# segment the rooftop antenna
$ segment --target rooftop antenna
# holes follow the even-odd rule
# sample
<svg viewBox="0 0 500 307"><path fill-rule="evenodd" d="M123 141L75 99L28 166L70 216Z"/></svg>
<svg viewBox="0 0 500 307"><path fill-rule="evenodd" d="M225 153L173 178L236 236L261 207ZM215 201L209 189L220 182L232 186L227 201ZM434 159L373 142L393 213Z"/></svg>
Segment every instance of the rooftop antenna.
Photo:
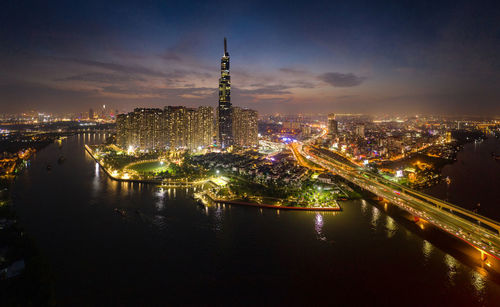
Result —
<svg viewBox="0 0 500 307"><path fill-rule="evenodd" d="M227 40L228 39L224 38L224 55L227 56L228 56L227 47Z"/></svg>

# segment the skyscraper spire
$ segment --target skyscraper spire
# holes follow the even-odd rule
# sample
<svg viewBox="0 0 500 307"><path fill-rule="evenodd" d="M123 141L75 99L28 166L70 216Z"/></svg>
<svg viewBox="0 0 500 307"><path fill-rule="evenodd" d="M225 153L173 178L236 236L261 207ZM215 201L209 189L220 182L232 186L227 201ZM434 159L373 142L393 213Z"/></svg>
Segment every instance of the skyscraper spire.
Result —
<svg viewBox="0 0 500 307"><path fill-rule="evenodd" d="M229 56L228 52L227 51L227 40L224 36L224 56Z"/></svg>
<svg viewBox="0 0 500 307"><path fill-rule="evenodd" d="M227 40L228 39L224 38L224 54L221 59L221 76L219 79L219 98L218 113L219 135L219 143L222 148L227 148L233 145L233 134L232 130L233 126L232 119L232 106L230 98L230 61L229 54L227 51Z"/></svg>

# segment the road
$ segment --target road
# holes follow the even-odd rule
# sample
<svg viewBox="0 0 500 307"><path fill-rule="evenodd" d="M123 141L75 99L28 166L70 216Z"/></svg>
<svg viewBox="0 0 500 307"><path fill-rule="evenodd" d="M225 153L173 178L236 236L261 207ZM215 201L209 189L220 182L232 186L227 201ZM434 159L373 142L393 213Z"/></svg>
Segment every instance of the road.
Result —
<svg viewBox="0 0 500 307"><path fill-rule="evenodd" d="M500 223L479 215L472 212L417 191L404 187L346 161L339 161L332 156L314 147L296 141L292 146L294 153L302 159L309 160L355 184L396 205L414 216L438 227L478 249L482 255L490 255L500 260Z"/></svg>

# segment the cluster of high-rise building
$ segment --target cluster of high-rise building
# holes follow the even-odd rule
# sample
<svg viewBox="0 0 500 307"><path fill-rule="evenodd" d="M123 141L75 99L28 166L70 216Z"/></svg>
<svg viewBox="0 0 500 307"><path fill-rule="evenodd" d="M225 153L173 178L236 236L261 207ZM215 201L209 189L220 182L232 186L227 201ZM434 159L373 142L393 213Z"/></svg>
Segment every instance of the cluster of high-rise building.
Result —
<svg viewBox="0 0 500 307"><path fill-rule="evenodd" d="M219 101L216 122L214 116L213 108L204 106L197 108L190 108L179 106L168 106L163 109L153 108L138 108L127 114L121 114L117 116L117 144L125 148L131 147L148 150L157 149L185 149L192 150L204 148L214 145L214 136L216 136L218 146L226 149L232 146L245 148L258 146L258 115L256 111L232 106L230 96L229 54L227 50L227 42L224 38L224 53L221 60L221 76L219 80Z"/></svg>
<svg viewBox="0 0 500 307"><path fill-rule="evenodd" d="M125 148L133 147L147 150L156 149L187 149L191 150L204 148L213 145L213 138L214 134L213 123L213 108L204 106L197 108L188 108L180 106L167 106L163 110L158 108L138 108L127 114L120 114L117 118L117 144Z"/></svg>
<svg viewBox="0 0 500 307"><path fill-rule="evenodd" d="M116 119L116 117L119 112L118 110L114 110L114 111L105 105L103 105L97 109L89 108L88 115L87 119L92 121L96 120L103 121Z"/></svg>

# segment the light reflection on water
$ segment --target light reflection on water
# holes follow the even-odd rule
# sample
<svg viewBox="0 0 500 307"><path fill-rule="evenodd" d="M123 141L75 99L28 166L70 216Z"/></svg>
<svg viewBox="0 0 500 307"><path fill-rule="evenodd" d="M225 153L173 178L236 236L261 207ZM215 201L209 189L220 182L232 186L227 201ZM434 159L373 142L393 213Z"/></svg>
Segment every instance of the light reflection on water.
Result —
<svg viewBox="0 0 500 307"><path fill-rule="evenodd" d="M223 214L223 210L220 204L217 204L215 209L213 213L214 223L213 227L216 232L221 232L223 229L223 221L224 217Z"/></svg>
<svg viewBox="0 0 500 307"><path fill-rule="evenodd" d="M323 216L322 214L318 212L315 216L315 220L314 226L315 224L315 229L317 236L318 239L322 241L326 241L326 237L323 233Z"/></svg>
<svg viewBox="0 0 500 307"><path fill-rule="evenodd" d="M388 215L386 215L386 222L387 236L388 238L392 238L396 233L398 228L393 218Z"/></svg>
<svg viewBox="0 0 500 307"><path fill-rule="evenodd" d="M363 215L366 215L368 210L368 206L367 202L363 199L361 201L361 210Z"/></svg>
<svg viewBox="0 0 500 307"><path fill-rule="evenodd" d="M166 193L164 189L162 188L161 188L156 191L157 200L155 203L156 208L159 212L160 211L164 208L165 202L165 193Z"/></svg>
<svg viewBox="0 0 500 307"><path fill-rule="evenodd" d="M473 271L472 276L472 284L477 292L478 296L481 297L484 293L485 288L486 284L485 279L482 275L482 274L476 271Z"/></svg>
<svg viewBox="0 0 500 307"><path fill-rule="evenodd" d="M165 216L157 214L156 216L155 214L152 220L152 224L160 229L164 229L167 228L167 225Z"/></svg>
<svg viewBox="0 0 500 307"><path fill-rule="evenodd" d="M444 258L444 261L445 263L448 267L448 278L452 283L455 276L457 273L457 268L458 264L455 258L448 254L446 254Z"/></svg>
<svg viewBox="0 0 500 307"><path fill-rule="evenodd" d="M101 188L102 184L100 180L100 168L98 163L96 163L95 168L94 177L92 181L92 193L95 198L98 194Z"/></svg>
<svg viewBox="0 0 500 307"><path fill-rule="evenodd" d="M376 227L380 216L381 214L380 210L377 207L373 206L372 207L372 218L371 223L373 227Z"/></svg>
<svg viewBox="0 0 500 307"><path fill-rule="evenodd" d="M423 240L423 244L422 249L425 260L428 261L430 259L433 249L433 247L431 243L426 240Z"/></svg>

